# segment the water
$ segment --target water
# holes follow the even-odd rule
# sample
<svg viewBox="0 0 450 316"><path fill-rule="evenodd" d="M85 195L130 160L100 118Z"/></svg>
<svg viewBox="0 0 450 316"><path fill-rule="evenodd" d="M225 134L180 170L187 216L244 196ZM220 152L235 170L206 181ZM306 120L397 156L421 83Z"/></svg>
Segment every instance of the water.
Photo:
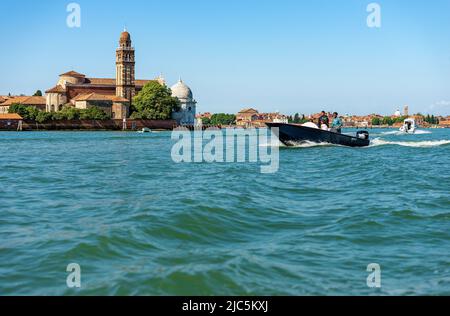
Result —
<svg viewBox="0 0 450 316"><path fill-rule="evenodd" d="M296 148L280 148L280 171L275 174L260 174L258 164L174 164L170 156L171 146L170 133L146 134L111 132L60 132L0 133L1 158L0 169L0 295L353 295L450 295L450 160L450 129L412 135L400 135L382 130L372 130L372 147L355 149L336 146L303 145ZM69 289L66 285L66 266L73 261L81 266L81 289ZM366 268L369 263L381 264L382 288L368 289Z"/></svg>

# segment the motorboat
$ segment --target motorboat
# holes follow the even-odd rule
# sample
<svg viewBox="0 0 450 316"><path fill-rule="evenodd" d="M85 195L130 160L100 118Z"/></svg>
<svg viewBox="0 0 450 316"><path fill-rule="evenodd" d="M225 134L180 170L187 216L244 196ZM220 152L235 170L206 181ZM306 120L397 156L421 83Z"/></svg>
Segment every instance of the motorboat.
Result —
<svg viewBox="0 0 450 316"><path fill-rule="evenodd" d="M145 127L143 128L139 131L137 132L140 133L150 133L153 131L149 128Z"/></svg>
<svg viewBox="0 0 450 316"><path fill-rule="evenodd" d="M370 145L369 134L367 131L358 131L355 136L348 135L339 133L335 130L323 129L319 129L318 126L310 122L303 125L297 124L273 123L265 123L274 133L285 146L294 146L305 142L322 143L327 143L352 147L365 147Z"/></svg>
<svg viewBox="0 0 450 316"><path fill-rule="evenodd" d="M403 126L400 128L400 132L409 134L413 134L415 133L417 128L415 120L411 118L407 118L409 119L405 119L404 122Z"/></svg>

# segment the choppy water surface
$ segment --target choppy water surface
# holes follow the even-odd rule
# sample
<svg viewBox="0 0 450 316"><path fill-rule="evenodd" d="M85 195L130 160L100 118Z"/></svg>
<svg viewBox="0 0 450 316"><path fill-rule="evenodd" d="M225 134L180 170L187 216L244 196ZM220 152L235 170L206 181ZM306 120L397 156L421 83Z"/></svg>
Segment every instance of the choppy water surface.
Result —
<svg viewBox="0 0 450 316"><path fill-rule="evenodd" d="M401 135L384 130L372 130L372 147L355 149L332 146L303 145L296 148L280 148L280 170L274 174L261 174L258 164L176 164L172 162L170 133L141 134L113 132L66 132L0 133L0 294L5 295L254 295L389 295L450 294L450 130L428 130L417 135ZM82 271L82 288L78 290L66 288L67 265L73 262L80 264ZM379 263L382 270L382 289L369 289L366 284L368 263Z"/></svg>

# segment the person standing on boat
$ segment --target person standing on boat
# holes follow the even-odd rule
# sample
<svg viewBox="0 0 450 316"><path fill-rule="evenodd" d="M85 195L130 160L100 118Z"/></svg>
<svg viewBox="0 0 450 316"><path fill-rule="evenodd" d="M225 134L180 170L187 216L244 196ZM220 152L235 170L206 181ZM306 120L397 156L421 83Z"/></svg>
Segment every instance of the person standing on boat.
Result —
<svg viewBox="0 0 450 316"><path fill-rule="evenodd" d="M340 135L342 128L343 124L342 120L339 116L337 112L334 112L333 117L333 121L331 127L331 131L334 132L339 133Z"/></svg>
<svg viewBox="0 0 450 316"><path fill-rule="evenodd" d="M321 129L328 129L329 127L329 118L325 111L322 111L319 120L318 125L320 130Z"/></svg>

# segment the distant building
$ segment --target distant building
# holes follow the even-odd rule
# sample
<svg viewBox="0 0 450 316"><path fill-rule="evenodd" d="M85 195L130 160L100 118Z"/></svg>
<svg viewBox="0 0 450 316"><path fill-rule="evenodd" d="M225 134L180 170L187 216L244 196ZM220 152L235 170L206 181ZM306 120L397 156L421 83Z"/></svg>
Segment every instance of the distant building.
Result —
<svg viewBox="0 0 450 316"><path fill-rule="evenodd" d="M258 120L259 116L259 112L256 110L252 108L247 108L242 110L236 114L236 125L239 126L248 127L252 125L252 122Z"/></svg>
<svg viewBox="0 0 450 316"><path fill-rule="evenodd" d="M161 76L153 80L139 79L135 79L135 49L132 45L131 36L126 30L120 34L119 46L116 50L116 78L92 78L75 71L70 71L60 75L56 85L50 89L46 91L46 100L44 109L48 112L56 112L61 110L64 105L82 108L93 106L98 106L111 116L111 118L120 119L128 117L129 113L129 107L134 96L141 91L145 84L152 82L157 82L162 85L165 85L165 81ZM172 89L173 95L179 98L182 105L182 109L176 116L179 118L178 123L187 125L194 124L196 102L192 97L192 91L180 81Z"/></svg>
<svg viewBox="0 0 450 316"><path fill-rule="evenodd" d="M175 85L171 87L172 96L178 98L181 103L181 110L177 112L173 113L172 118L177 121L177 125L188 126L192 126L196 124L196 105L197 103L193 96L192 90L180 79Z"/></svg>
<svg viewBox="0 0 450 316"><path fill-rule="evenodd" d="M196 115L196 118L199 119L205 119L203 118L211 119L212 115L210 112L205 112L207 113L200 113Z"/></svg>
<svg viewBox="0 0 450 316"><path fill-rule="evenodd" d="M46 101L44 97L34 96L22 96L18 97L12 97L6 100L2 103L0 103L0 113L8 113L9 111L10 106L14 104L20 104L26 106L31 106L36 108L37 109L45 111L46 107Z"/></svg>
<svg viewBox="0 0 450 316"><path fill-rule="evenodd" d="M446 116L448 117L442 119L442 120L439 121L439 126L442 127L450 128L450 116Z"/></svg>
<svg viewBox="0 0 450 316"><path fill-rule="evenodd" d="M266 125L265 123L273 122L278 123L288 123L288 116L284 115L277 112L275 113L260 113L256 110L252 108L247 108L249 109L244 109L237 113L236 118L236 125L243 127L265 127Z"/></svg>
<svg viewBox="0 0 450 316"><path fill-rule="evenodd" d="M409 107L410 106L406 105L404 107L404 114L402 114L406 117L410 116L409 115Z"/></svg>
<svg viewBox="0 0 450 316"><path fill-rule="evenodd" d="M402 115L400 111L401 110L397 110L394 114L394 117L401 117Z"/></svg>
<svg viewBox="0 0 450 316"><path fill-rule="evenodd" d="M125 98L118 96L108 95L104 95L93 93L87 94L81 94L74 98L72 101L76 109L87 109L92 107L96 107L100 108L112 118L124 118L128 116L128 106L129 100Z"/></svg>
<svg viewBox="0 0 450 316"><path fill-rule="evenodd" d="M19 114L13 113L6 113L8 114L2 113L4 114L0 114L0 129L5 130L21 130L22 128L22 123L23 119Z"/></svg>

